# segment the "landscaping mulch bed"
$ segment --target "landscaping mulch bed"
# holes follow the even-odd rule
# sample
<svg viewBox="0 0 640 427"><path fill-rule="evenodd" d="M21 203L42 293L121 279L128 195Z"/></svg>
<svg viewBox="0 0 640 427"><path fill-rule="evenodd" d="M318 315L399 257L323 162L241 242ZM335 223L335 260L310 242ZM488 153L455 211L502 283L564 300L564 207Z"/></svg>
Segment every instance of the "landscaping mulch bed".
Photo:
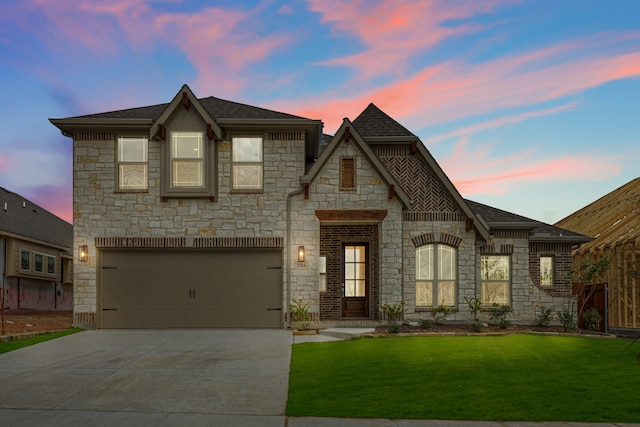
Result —
<svg viewBox="0 0 640 427"><path fill-rule="evenodd" d="M3 330L5 335L17 334L21 333L37 331L56 331L71 328L73 320L73 311L45 311L20 309L18 310L4 310L0 315L0 332L1 335Z"/></svg>
<svg viewBox="0 0 640 427"><path fill-rule="evenodd" d="M498 325L489 324L480 332L473 332L468 324L457 324L439 323L434 325L430 328L423 328L418 325L414 325L407 323L402 323L398 331L393 333L402 335L421 334L488 334L521 333L527 332L548 333L563 333L563 327L556 325L545 326L527 325L512 325L507 329L503 329ZM389 326L385 325L375 327L375 334L390 334ZM599 332L589 331L578 329L570 333L574 334L597 335L606 335Z"/></svg>

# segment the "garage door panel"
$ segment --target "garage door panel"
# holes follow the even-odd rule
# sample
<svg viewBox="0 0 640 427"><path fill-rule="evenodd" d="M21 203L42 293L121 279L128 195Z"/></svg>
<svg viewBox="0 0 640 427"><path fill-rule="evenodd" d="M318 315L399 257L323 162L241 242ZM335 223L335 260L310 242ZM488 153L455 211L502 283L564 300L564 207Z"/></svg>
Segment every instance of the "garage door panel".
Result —
<svg viewBox="0 0 640 427"><path fill-rule="evenodd" d="M216 250L212 251L160 250L111 250L102 252L102 328L180 328L203 327L282 327L282 250Z"/></svg>

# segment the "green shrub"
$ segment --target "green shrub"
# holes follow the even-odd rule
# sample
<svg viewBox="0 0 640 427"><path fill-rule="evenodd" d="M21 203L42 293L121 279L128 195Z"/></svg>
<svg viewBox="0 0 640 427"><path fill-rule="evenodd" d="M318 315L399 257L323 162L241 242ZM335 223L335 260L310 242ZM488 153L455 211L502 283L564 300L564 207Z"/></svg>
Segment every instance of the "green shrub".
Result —
<svg viewBox="0 0 640 427"><path fill-rule="evenodd" d="M507 314L512 311L509 305L501 305L494 303L492 307L489 309L491 318L497 321L501 329L507 329L511 326L511 322L506 319Z"/></svg>
<svg viewBox="0 0 640 427"><path fill-rule="evenodd" d="M563 328L563 332L570 332L576 330L578 325L575 312L574 312L571 307L561 310L557 311L558 318Z"/></svg>
<svg viewBox="0 0 640 427"><path fill-rule="evenodd" d="M540 312L536 317L536 326L545 327L549 326L553 313L553 309L551 308L546 308L542 307Z"/></svg>
<svg viewBox="0 0 640 427"><path fill-rule="evenodd" d="M435 306L431 309L431 315L433 319L433 323L436 324L447 319L448 316L454 312L454 309L444 304L444 300L441 305Z"/></svg>
<svg viewBox="0 0 640 427"><path fill-rule="evenodd" d="M387 326L387 328L388 332L392 334L397 334L400 330L400 325L396 323L393 323Z"/></svg>
<svg viewBox="0 0 640 427"><path fill-rule="evenodd" d="M596 308L592 308L585 311L582 315L583 320L588 330L593 331L597 330L600 322L603 319Z"/></svg>
<svg viewBox="0 0 640 427"><path fill-rule="evenodd" d="M384 313L387 320L392 321L400 320L402 314L404 310L405 301L400 301L402 302L391 304L385 303L378 306Z"/></svg>
<svg viewBox="0 0 640 427"><path fill-rule="evenodd" d="M482 332L484 326L479 322L478 314L482 308L482 304L481 300L476 297L469 298L465 296L464 298L469 307L469 311L471 312L472 316L472 323L470 323L470 327L471 331L476 332Z"/></svg>
<svg viewBox="0 0 640 427"><path fill-rule="evenodd" d="M433 327L433 323L431 320L427 319L420 319L419 322L420 327L423 329L430 329Z"/></svg>

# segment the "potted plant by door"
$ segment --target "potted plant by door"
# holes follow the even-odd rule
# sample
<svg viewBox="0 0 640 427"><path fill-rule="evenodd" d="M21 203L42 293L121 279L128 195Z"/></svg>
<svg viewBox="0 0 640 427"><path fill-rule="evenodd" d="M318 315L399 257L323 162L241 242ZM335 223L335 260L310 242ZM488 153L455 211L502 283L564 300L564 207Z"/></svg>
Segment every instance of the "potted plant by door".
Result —
<svg viewBox="0 0 640 427"><path fill-rule="evenodd" d="M312 335L316 334L316 331L310 329L311 317L311 313L309 313L309 303L303 303L301 299L296 299L294 298L292 303L289 306L289 311L293 326L294 324L293 333L295 335Z"/></svg>

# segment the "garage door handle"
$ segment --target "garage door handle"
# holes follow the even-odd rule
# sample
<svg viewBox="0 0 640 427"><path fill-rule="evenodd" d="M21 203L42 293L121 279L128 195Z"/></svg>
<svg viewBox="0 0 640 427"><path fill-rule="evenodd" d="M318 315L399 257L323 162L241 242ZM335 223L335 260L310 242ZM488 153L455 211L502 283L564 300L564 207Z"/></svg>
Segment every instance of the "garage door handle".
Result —
<svg viewBox="0 0 640 427"><path fill-rule="evenodd" d="M267 267L267 269L282 269L282 267L280 266L274 266L270 267Z"/></svg>
<svg viewBox="0 0 640 427"><path fill-rule="evenodd" d="M117 311L117 308L104 308L101 310L106 311Z"/></svg>
<svg viewBox="0 0 640 427"><path fill-rule="evenodd" d="M281 308L267 308L268 311L280 311L283 309Z"/></svg>

